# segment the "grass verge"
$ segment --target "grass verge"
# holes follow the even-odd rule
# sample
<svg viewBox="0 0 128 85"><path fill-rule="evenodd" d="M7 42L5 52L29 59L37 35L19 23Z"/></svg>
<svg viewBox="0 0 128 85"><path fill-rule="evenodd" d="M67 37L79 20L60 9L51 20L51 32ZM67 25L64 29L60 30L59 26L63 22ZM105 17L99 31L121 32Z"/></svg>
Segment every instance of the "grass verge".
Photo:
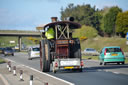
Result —
<svg viewBox="0 0 128 85"><path fill-rule="evenodd" d="M0 64L7 62L4 60L4 59L0 58Z"/></svg>
<svg viewBox="0 0 128 85"><path fill-rule="evenodd" d="M84 59L91 60L89 59L94 60L99 60L99 57L97 56L82 56L82 59Z"/></svg>
<svg viewBox="0 0 128 85"><path fill-rule="evenodd" d="M125 63L128 63L128 57L125 57Z"/></svg>
<svg viewBox="0 0 128 85"><path fill-rule="evenodd" d="M99 60L99 56L82 56L82 59L93 60ZM125 57L125 63L127 63L128 65L128 57Z"/></svg>

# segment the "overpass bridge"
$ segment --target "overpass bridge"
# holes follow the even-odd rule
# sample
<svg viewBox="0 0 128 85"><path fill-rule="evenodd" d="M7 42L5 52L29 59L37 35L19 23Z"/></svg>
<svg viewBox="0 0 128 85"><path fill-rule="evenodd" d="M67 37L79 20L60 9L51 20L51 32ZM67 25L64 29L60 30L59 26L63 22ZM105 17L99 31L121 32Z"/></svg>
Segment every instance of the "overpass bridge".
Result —
<svg viewBox="0 0 128 85"><path fill-rule="evenodd" d="M0 30L0 36L8 36L9 37L14 36L18 37L19 51L21 51L21 45L22 37L40 37L40 32L36 31L13 31L9 30L11 31L7 30Z"/></svg>

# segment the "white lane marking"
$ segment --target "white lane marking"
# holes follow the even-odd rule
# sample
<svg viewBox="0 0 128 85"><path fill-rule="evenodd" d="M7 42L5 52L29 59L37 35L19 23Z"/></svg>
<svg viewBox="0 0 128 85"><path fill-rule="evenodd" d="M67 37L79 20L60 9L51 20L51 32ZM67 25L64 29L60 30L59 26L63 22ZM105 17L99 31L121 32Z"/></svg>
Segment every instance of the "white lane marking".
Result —
<svg viewBox="0 0 128 85"><path fill-rule="evenodd" d="M31 67L27 66L23 64L21 64L21 65L31 69L32 70L33 70L40 73L48 76L56 79L66 83L70 85L75 85L75 84L67 81L59 78L46 73L40 71ZM6 60L16 63L15 61L7 58L5 58ZM20 65L19 64L19 66L20 66Z"/></svg>
<svg viewBox="0 0 128 85"><path fill-rule="evenodd" d="M118 72L114 72L107 70L104 71L107 72L111 72L115 74L121 74Z"/></svg>
<svg viewBox="0 0 128 85"><path fill-rule="evenodd" d="M116 74L121 74L118 72L112 72Z"/></svg>
<svg viewBox="0 0 128 85"><path fill-rule="evenodd" d="M0 74L0 77L5 85L10 85L6 79Z"/></svg>
<svg viewBox="0 0 128 85"><path fill-rule="evenodd" d="M104 70L98 69L98 71L102 71Z"/></svg>
<svg viewBox="0 0 128 85"><path fill-rule="evenodd" d="M69 84L70 85L75 85L75 84L67 81L59 78L46 73L40 71L31 67L23 65L26 66L24 67L30 68L30 69L40 73L48 76L56 79Z"/></svg>
<svg viewBox="0 0 128 85"><path fill-rule="evenodd" d="M103 70L106 72L111 72L108 70Z"/></svg>

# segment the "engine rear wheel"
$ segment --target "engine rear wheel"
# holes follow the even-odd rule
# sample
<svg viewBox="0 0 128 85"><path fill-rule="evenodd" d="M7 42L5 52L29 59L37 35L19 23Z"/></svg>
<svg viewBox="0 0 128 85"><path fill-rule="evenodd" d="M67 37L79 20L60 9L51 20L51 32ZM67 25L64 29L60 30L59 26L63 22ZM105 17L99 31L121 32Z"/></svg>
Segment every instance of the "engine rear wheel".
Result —
<svg viewBox="0 0 128 85"><path fill-rule="evenodd" d="M50 48L49 41L47 40L41 40L40 45L40 68L42 72L49 72L50 70Z"/></svg>
<svg viewBox="0 0 128 85"><path fill-rule="evenodd" d="M46 62L45 64L46 60L44 56L44 51L45 53L44 48L44 40L41 40L40 43L40 70L43 72L45 72L46 70L45 66L46 68Z"/></svg>
<svg viewBox="0 0 128 85"><path fill-rule="evenodd" d="M45 54L46 60L46 64L47 68L46 66L46 72L49 72L50 70L50 63L51 59L50 52L50 41L49 40L45 40Z"/></svg>

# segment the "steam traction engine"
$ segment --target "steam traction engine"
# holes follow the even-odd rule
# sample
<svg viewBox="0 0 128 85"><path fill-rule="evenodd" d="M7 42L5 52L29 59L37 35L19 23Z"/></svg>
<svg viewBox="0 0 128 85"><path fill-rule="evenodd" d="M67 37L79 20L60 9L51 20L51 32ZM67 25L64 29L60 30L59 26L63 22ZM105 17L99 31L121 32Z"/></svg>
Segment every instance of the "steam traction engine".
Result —
<svg viewBox="0 0 128 85"><path fill-rule="evenodd" d="M81 27L81 25L72 21L75 20L71 17L69 20L71 21L65 20L67 21L57 21L57 17L52 17L52 23L49 23L42 27L43 28L43 32L41 34L42 40L40 42L40 68L42 72L49 72L51 68L52 70L55 74L57 70L62 69L79 69L77 70L82 71L83 61L82 63L81 57L81 53L80 42L78 38L72 38L72 32L69 30L74 29L76 29ZM53 28L55 33L55 37L54 39L50 39L50 40L46 38L45 33L45 31L49 29L49 28Z"/></svg>

